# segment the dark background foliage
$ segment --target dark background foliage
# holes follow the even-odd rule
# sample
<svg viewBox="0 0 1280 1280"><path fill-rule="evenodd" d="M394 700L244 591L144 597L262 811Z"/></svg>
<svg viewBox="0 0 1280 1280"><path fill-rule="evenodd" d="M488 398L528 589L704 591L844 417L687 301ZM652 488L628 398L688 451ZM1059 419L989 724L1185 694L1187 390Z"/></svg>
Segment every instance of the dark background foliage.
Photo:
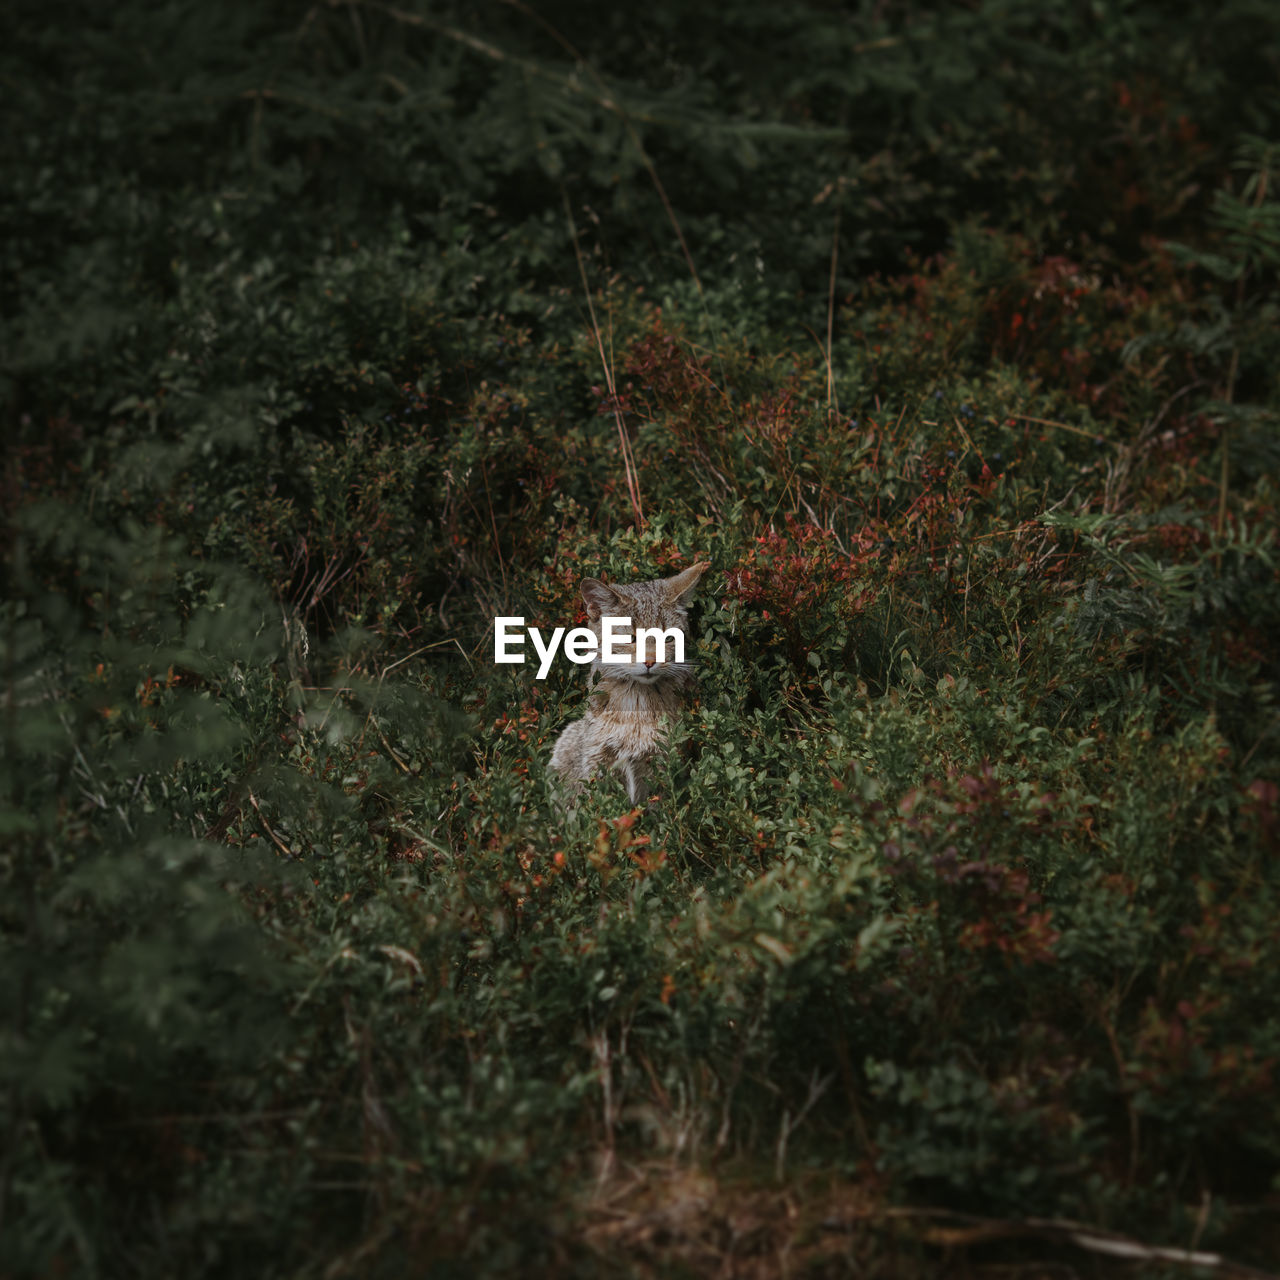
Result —
<svg viewBox="0 0 1280 1280"><path fill-rule="evenodd" d="M0 1267L15 1274L279 1275L664 1273L933 1275L945 1246L959 1275L1053 1262L1090 1274L1106 1264L1063 1223L1165 1249L1216 1249L1257 1267L1275 1263L1280 1189L1277 568L1280 25L1270 3L668 4L22 3L10 7L0 65L4 689L0 891ZM676 730L655 805L633 814L614 779L566 815L546 786L549 744L582 703L577 673L491 664L492 616L569 623L581 576L649 577L712 559L695 625L702 693Z"/></svg>

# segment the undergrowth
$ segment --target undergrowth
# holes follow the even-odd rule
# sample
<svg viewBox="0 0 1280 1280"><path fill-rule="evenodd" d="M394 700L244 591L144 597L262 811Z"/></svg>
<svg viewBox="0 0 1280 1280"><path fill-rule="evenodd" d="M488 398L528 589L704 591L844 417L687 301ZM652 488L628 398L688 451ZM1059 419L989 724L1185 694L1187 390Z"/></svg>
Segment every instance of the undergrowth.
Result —
<svg viewBox="0 0 1280 1280"><path fill-rule="evenodd" d="M679 6L585 22L574 6L503 6L493 26L444 4L401 10L365 2L276 16L130 5L89 13L73 38L30 6L4 72L26 121L9 132L5 218L4 843L0 858L0 1265L12 1274L285 1275L664 1273L933 1275L942 1244L962 1275L1046 1260L1104 1267L1065 1227L1274 1265L1280 1173L1280 747L1277 743L1277 267L1275 24L1268 7L1237 2L1222 20L1123 6L1000 6L775 18L751 3L685 29ZM553 627L580 618L579 580L665 576L699 557L712 561L692 622L700 683L642 812L606 777L568 814L547 785L550 744L584 702L578 670L492 663L493 616Z"/></svg>

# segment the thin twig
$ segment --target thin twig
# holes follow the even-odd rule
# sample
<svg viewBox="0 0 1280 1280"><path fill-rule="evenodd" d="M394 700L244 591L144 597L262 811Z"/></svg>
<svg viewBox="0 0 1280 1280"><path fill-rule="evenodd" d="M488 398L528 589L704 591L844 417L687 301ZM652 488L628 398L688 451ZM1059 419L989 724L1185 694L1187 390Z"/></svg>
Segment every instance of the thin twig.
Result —
<svg viewBox="0 0 1280 1280"><path fill-rule="evenodd" d="M258 801L250 788L247 793L249 801L257 816L259 822L265 832L280 851L287 857L293 858L297 855L282 842L265 819Z"/></svg>
<svg viewBox="0 0 1280 1280"><path fill-rule="evenodd" d="M1052 420L1021 414L1008 415L1015 420L1030 422L1035 424L1048 426L1064 430L1092 439L1097 439L1097 432L1087 430L1060 421Z"/></svg>
<svg viewBox="0 0 1280 1280"><path fill-rule="evenodd" d="M622 419L613 374L604 348L578 239L578 235L567 192L562 187L562 197L578 266L583 285L594 338L597 346L618 434L629 498L639 527L645 527L638 477L628 435Z"/></svg>
<svg viewBox="0 0 1280 1280"><path fill-rule="evenodd" d="M842 199L837 199L834 220L829 278L826 342L827 394L828 412L839 412L835 391L834 372L832 356L834 309Z"/></svg>

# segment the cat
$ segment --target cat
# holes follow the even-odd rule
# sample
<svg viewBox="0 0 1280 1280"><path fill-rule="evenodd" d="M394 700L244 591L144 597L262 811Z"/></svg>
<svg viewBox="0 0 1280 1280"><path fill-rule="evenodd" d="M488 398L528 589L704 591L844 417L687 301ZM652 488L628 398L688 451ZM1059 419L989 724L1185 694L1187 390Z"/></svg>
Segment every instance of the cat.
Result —
<svg viewBox="0 0 1280 1280"><path fill-rule="evenodd" d="M592 632L601 637L601 617L630 617L633 630L612 628L621 641L614 648L626 648L635 662L605 663L602 646L591 664L588 680L596 687L585 715L559 734L548 767L559 776L570 801L577 797L584 782L605 766L622 775L632 805L643 803L648 795L649 766L664 744L667 723L681 712L684 694L694 686L694 670L691 661L674 662L674 637L668 637L662 653L653 639L647 641L644 654L634 652L634 628L678 629L683 636L687 620L686 605L710 562L698 562L673 577L630 584L606 583L590 577L579 584ZM685 636L685 657L691 647Z"/></svg>

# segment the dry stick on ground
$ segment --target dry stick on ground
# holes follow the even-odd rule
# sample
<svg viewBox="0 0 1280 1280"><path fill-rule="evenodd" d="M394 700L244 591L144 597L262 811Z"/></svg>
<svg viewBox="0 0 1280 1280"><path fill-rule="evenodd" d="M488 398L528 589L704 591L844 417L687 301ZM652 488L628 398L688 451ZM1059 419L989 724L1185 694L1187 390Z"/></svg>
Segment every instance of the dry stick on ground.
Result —
<svg viewBox="0 0 1280 1280"><path fill-rule="evenodd" d="M921 1237L928 1243L948 1247L963 1247L1001 1239L1028 1238L1070 1245L1088 1252L1131 1262L1154 1262L1207 1269L1225 1280L1280 1280L1280 1275L1229 1260L1219 1254L1172 1247L1147 1245L1124 1236L1068 1220L1032 1218L1022 1219L988 1219L937 1208L883 1207L861 1211L856 1210L840 1218L828 1218L820 1225L828 1231L849 1231L853 1222L880 1219L932 1219L951 1224L926 1228Z"/></svg>

